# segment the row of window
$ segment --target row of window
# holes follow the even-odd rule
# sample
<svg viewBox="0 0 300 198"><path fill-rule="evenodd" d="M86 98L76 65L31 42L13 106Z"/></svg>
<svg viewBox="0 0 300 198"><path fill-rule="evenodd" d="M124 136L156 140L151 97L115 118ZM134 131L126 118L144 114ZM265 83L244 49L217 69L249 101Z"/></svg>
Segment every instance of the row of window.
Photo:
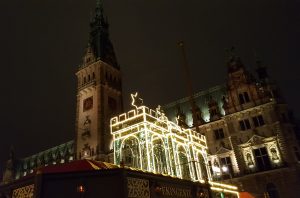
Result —
<svg viewBox="0 0 300 198"><path fill-rule="evenodd" d="M252 116L252 120L255 127L259 127L265 125L265 123L262 115L257 116L253 117ZM240 130L245 131L249 129L251 129L251 125L249 119L245 119L240 121L239 120Z"/></svg>
<svg viewBox="0 0 300 198"><path fill-rule="evenodd" d="M252 117L252 121L253 121L255 127L259 127L265 125L265 123L262 115L260 115L258 116ZM240 121L239 120L240 130L244 131L250 129L251 129L251 125L249 119L245 119ZM216 140L222 139L225 138L225 134L223 128L219 128L214 130L214 136Z"/></svg>
<svg viewBox="0 0 300 198"><path fill-rule="evenodd" d="M86 83L90 82L90 81L95 79L95 74L93 71L92 76L90 74L86 76L83 77L83 79L82 84L86 84Z"/></svg>
<svg viewBox="0 0 300 198"><path fill-rule="evenodd" d="M254 158L255 162L253 162L252 158L249 154L249 158L247 155L246 163L249 167L254 166L255 163L256 165L257 171L262 171L269 170L272 168L270 158L267 151L266 147L262 147L253 150ZM230 156L226 157L219 158L219 161L216 159L212 162L209 161L209 165L211 169L212 172L217 175L222 174L233 174L233 168L231 160Z"/></svg>

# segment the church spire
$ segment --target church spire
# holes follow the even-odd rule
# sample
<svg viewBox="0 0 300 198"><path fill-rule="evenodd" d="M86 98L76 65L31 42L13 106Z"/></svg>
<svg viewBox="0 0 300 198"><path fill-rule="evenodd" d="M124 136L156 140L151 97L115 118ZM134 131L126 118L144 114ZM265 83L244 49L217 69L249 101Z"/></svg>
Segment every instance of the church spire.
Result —
<svg viewBox="0 0 300 198"><path fill-rule="evenodd" d="M103 0L96 0L96 6L93 19L91 20L90 27L89 45L90 45L93 51L94 55L96 59L99 59L108 64L114 67L119 69L119 65L118 65L116 57L112 43L110 40L109 35L109 25L107 21L104 16L103 5Z"/></svg>
<svg viewBox="0 0 300 198"><path fill-rule="evenodd" d="M103 20L104 19L103 14L104 13L103 10L103 1L101 0L96 0L96 6L95 13L96 17L99 17Z"/></svg>

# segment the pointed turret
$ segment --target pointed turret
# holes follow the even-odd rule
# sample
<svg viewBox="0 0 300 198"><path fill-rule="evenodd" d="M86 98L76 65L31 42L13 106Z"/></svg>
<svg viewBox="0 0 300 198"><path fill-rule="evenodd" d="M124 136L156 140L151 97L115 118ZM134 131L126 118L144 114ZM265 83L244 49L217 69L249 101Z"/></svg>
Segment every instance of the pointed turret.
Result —
<svg viewBox="0 0 300 198"><path fill-rule="evenodd" d="M214 121L220 119L221 115L220 110L218 104L215 99L211 96L209 97L208 106L210 117L210 121Z"/></svg>
<svg viewBox="0 0 300 198"><path fill-rule="evenodd" d="M181 109L179 105L177 107L177 116L176 114L178 124L179 126L184 128L188 128L188 125L186 123L186 116Z"/></svg>
<svg viewBox="0 0 300 198"><path fill-rule="evenodd" d="M227 65L228 73L230 73L235 72L244 67L240 58L241 57L238 57L235 53L235 49L236 48L232 47L231 48L227 50L228 54L228 58Z"/></svg>
<svg viewBox="0 0 300 198"><path fill-rule="evenodd" d="M257 68L256 67L256 72L260 81L262 82L266 82L267 81L269 77L267 72L267 68L262 64L262 61L258 60L256 60L256 64Z"/></svg>
<svg viewBox="0 0 300 198"><path fill-rule="evenodd" d="M15 174L16 163L15 159L14 150L13 146L11 146L9 155L9 159L7 160L6 165L3 176L3 182L4 184L12 182L14 180Z"/></svg>

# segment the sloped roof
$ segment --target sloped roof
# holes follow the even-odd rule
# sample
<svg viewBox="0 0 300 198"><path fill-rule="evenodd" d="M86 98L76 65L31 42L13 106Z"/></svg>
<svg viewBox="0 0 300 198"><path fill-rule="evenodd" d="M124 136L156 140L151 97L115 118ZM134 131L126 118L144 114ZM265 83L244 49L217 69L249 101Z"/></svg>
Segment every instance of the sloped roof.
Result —
<svg viewBox="0 0 300 198"><path fill-rule="evenodd" d="M222 97L226 95L226 86L224 85L220 85L211 88L194 94L194 99L196 104L200 109L201 110L203 119L207 122L209 121L209 117L208 102L211 96L216 102L217 102L220 110L221 110L221 114L224 114L222 106L223 104ZM171 121L176 122L176 117L178 109L176 108L180 107L181 111L186 115L186 122L191 128L192 124L192 119L191 108L189 100L189 97L186 97L165 105L162 107L166 115Z"/></svg>
<svg viewBox="0 0 300 198"><path fill-rule="evenodd" d="M68 163L62 164L53 165L47 166L37 169L37 172L40 173L61 173L72 172L89 171L94 170L113 169L118 168L118 166L113 164L93 160L89 160L85 159L83 160L76 160Z"/></svg>

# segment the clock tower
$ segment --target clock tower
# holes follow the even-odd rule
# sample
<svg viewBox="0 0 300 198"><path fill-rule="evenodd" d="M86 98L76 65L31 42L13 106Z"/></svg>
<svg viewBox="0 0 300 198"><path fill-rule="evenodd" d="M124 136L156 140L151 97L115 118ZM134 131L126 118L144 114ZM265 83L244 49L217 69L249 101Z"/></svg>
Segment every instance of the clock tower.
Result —
<svg viewBox="0 0 300 198"><path fill-rule="evenodd" d="M110 118L122 112L123 107L122 102L122 85L120 68L117 62L112 43L109 38L108 23L103 14L103 5L101 0L97 0L97 5L93 19L90 24L90 29L91 27L89 42L83 60L76 73L78 83L77 88L77 94L76 127L76 136L75 140L76 144L76 155L77 159L81 159L85 158L92 159L97 159L105 161L108 161L108 154L111 153L111 144L112 138L110 134Z"/></svg>

